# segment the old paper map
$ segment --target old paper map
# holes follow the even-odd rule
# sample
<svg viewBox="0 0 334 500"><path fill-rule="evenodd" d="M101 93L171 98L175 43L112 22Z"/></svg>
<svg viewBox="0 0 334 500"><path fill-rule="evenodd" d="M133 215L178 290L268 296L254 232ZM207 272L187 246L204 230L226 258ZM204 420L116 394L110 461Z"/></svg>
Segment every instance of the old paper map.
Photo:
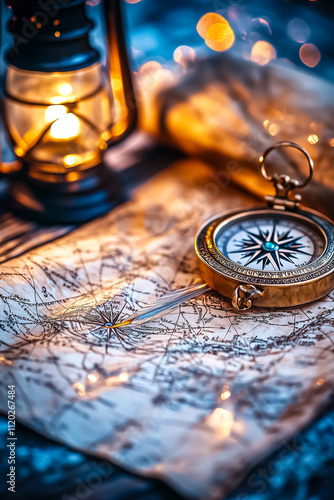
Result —
<svg viewBox="0 0 334 500"><path fill-rule="evenodd" d="M255 309L242 315L232 311L228 302L213 292L184 304L165 316L135 330L109 333L103 326L117 315L122 317L149 304L169 290L188 285L199 276L192 242L198 228L210 215L241 206L248 207L256 203L252 198L227 185L219 186L204 164L190 160L182 160L137 190L134 201L50 244L30 252L0 267L0 411L7 412L7 385L16 385L16 416L19 421L49 437L91 454L107 458L137 473L162 478L182 494L193 498L212 499L220 497L239 482L251 466L310 421L320 409L333 389L334 334L333 329L334 308L332 294L313 304L281 311Z"/></svg>

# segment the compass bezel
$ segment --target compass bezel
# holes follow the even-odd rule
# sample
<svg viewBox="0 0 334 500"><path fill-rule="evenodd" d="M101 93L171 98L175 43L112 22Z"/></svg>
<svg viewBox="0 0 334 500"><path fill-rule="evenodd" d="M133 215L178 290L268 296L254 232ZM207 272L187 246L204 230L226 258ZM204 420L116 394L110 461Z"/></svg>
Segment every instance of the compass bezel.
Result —
<svg viewBox="0 0 334 500"><path fill-rule="evenodd" d="M212 218L203 225L198 232L195 241L195 249L200 262L201 271L204 279L210 286L227 297L231 297L236 286L243 284L250 284L258 287L265 292L256 301L256 305L284 307L309 302L325 295L334 288L334 225L332 221L321 214L312 210L300 209L296 211L281 210L265 207L258 207L250 210L235 210ZM282 219L286 218L293 219L316 230L324 241L324 250L319 257L303 266L284 271L265 271L248 268L231 260L221 253L216 244L217 235L234 222L264 216L269 218L271 214L275 218Z"/></svg>

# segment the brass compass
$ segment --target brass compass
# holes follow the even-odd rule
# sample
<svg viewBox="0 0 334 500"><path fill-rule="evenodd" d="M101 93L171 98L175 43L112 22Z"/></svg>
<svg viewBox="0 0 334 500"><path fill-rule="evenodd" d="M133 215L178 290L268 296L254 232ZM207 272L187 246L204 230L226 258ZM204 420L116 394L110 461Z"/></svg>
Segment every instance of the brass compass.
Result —
<svg viewBox="0 0 334 500"><path fill-rule="evenodd" d="M259 160L262 174L267 181L273 183L276 191L275 196L266 196L267 206L252 209L229 212L209 220L200 229L195 239L195 248L200 264L200 269L204 282L194 283L187 288L171 291L151 305L118 322L104 325L107 329L130 328L137 328L148 321L159 317L185 301L190 300L213 289L231 299L233 308L240 311L250 309L253 305L265 307L288 307L304 304L321 298L334 288L334 223L322 214L309 209L300 208L300 196L292 193L294 189L304 187L312 180L313 170L313 162L307 151L297 144L287 141L277 143L267 149ZM272 150L284 147L296 148L306 157L310 172L304 183L285 175L268 176L265 166L265 159Z"/></svg>
<svg viewBox="0 0 334 500"><path fill-rule="evenodd" d="M321 298L334 288L334 223L323 215L308 209L300 208L300 196L292 194L294 189L306 186L313 177L313 162L307 151L297 144L290 142L279 142L268 148L259 160L262 174L267 181L274 184L276 192L275 196L266 196L267 207L261 207L246 211L233 211L211 219L200 228L195 240L195 249L200 262L200 267L203 279L212 288L227 297L231 298L233 307L239 310L249 309L252 305L270 307L287 307L303 304ZM291 147L300 151L308 160L309 174L306 180L302 183L285 175L268 176L265 167L265 160L272 150L284 147Z"/></svg>

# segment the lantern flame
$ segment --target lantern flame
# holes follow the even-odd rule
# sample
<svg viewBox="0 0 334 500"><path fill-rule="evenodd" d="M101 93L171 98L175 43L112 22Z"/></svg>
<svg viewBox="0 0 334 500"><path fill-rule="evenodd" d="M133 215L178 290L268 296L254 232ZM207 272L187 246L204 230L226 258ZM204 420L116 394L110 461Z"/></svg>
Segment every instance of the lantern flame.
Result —
<svg viewBox="0 0 334 500"><path fill-rule="evenodd" d="M79 134L80 127L78 118L72 113L68 113L63 116L59 117L51 126L50 132L51 136L55 139L61 139L63 140L68 139L76 138Z"/></svg>

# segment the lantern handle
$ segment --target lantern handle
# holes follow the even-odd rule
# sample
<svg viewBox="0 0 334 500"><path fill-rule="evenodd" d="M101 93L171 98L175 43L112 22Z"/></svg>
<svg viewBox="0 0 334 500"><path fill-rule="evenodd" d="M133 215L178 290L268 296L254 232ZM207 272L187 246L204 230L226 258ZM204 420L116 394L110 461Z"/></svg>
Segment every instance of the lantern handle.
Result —
<svg viewBox="0 0 334 500"><path fill-rule="evenodd" d="M137 124L137 105L133 86L132 77L126 46L121 5L120 0L104 0L103 2L109 52L108 58L111 86L114 99L118 102L119 116L116 116L115 124L111 128L111 138L107 141L108 145L113 145L124 139L133 131Z"/></svg>

